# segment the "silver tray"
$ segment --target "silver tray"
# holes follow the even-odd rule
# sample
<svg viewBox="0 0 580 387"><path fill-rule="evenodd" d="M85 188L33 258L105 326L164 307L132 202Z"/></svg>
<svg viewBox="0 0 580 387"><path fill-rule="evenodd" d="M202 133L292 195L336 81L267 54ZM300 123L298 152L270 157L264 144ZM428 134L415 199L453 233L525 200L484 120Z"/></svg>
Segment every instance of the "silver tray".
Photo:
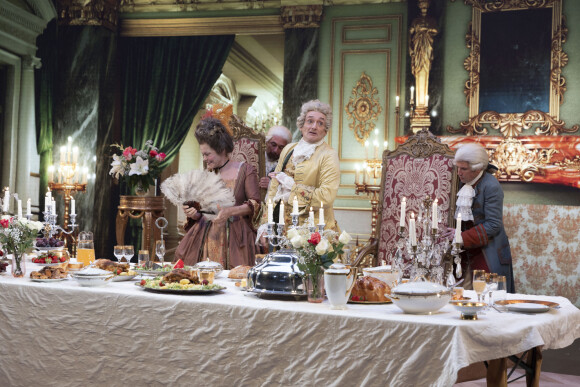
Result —
<svg viewBox="0 0 580 387"><path fill-rule="evenodd" d="M294 250L284 249L279 251L268 254L261 263L255 266L248 271L247 278L247 290L260 295L268 295L298 297L307 295L303 283L303 272L297 267L298 256Z"/></svg>
<svg viewBox="0 0 580 387"><path fill-rule="evenodd" d="M208 290L201 289L197 290L193 289L180 290L176 289L163 289L149 288L142 286L138 283L134 284L146 291L150 292L159 293L171 294L194 295L200 295L213 293L220 292L227 287L223 287L215 289L206 289Z"/></svg>

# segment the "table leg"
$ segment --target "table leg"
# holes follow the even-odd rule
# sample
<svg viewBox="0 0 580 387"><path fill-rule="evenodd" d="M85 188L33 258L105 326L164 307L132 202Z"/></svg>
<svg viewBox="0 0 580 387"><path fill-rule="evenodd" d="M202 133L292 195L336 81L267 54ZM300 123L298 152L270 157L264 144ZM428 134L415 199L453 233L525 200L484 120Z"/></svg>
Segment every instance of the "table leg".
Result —
<svg viewBox="0 0 580 387"><path fill-rule="evenodd" d="M123 210L119 210L117 214L116 221L116 235L117 245L124 245L124 238L127 224L128 220L128 216L127 212Z"/></svg>
<svg viewBox="0 0 580 387"><path fill-rule="evenodd" d="M543 358L541 351L541 347L535 347L529 351L526 360L526 364L531 368L532 372L526 372L526 387L539 387L542 360Z"/></svg>
<svg viewBox="0 0 580 387"><path fill-rule="evenodd" d="M487 375L486 376L487 385L490 386L507 387L507 358L501 358L488 361Z"/></svg>

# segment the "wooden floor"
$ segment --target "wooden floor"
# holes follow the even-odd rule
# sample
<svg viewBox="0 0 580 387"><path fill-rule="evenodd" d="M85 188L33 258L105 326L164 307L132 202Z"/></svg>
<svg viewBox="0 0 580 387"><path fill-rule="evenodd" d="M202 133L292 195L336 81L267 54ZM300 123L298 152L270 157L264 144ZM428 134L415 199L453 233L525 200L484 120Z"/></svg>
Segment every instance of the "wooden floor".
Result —
<svg viewBox="0 0 580 387"><path fill-rule="evenodd" d="M543 352L543 361L540 382L540 387L563 386L580 386L580 338L571 345L565 348L556 350L548 350ZM455 384L455 387L477 387L486 386L486 379L476 380ZM526 379L524 377L514 382L509 384L509 386L517 387L526 386ZM516 370L510 379L511 380L524 373L520 370Z"/></svg>

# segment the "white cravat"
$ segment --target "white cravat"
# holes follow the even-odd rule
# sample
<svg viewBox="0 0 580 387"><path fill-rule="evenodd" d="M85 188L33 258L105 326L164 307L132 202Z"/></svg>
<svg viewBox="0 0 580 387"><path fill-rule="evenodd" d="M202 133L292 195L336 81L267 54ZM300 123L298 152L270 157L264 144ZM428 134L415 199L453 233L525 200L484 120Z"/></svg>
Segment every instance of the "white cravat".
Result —
<svg viewBox="0 0 580 387"><path fill-rule="evenodd" d="M293 151L292 157L292 161L294 164L296 166L304 161L308 160L312 155L318 146L322 144L325 140L320 140L319 142L312 144L307 142L303 139L301 139L296 146Z"/></svg>
<svg viewBox="0 0 580 387"><path fill-rule="evenodd" d="M475 191L472 186L480 179L484 172L483 169L473 180L466 184L461 188L457 194L456 208L455 219L460 212L461 214L461 220L464 221L470 220L474 220L471 208L473 203L473 199L475 195Z"/></svg>

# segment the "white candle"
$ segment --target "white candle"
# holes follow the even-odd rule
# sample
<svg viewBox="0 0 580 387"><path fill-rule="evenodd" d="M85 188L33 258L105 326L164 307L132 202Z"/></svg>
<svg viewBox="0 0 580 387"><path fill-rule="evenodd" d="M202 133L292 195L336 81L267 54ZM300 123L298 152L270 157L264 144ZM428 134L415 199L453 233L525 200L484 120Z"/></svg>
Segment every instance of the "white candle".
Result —
<svg viewBox="0 0 580 387"><path fill-rule="evenodd" d="M414 101L414 90L415 90L414 86L411 86L410 90L411 92L410 97L411 105Z"/></svg>
<svg viewBox="0 0 580 387"><path fill-rule="evenodd" d="M52 213L53 215L56 214L56 203L54 198L52 198L51 206L52 208Z"/></svg>
<svg viewBox="0 0 580 387"><path fill-rule="evenodd" d="M411 213L411 217L409 221L409 237L411 245L412 246L416 246L417 244L416 237L416 233L415 222L414 213Z"/></svg>
<svg viewBox="0 0 580 387"><path fill-rule="evenodd" d="M405 223L406 207L406 199L404 196L401 203L400 222L400 227L405 227Z"/></svg>
<svg viewBox="0 0 580 387"><path fill-rule="evenodd" d="M379 145L377 140L375 140L374 143L374 155L375 159L378 159L378 155Z"/></svg>
<svg viewBox="0 0 580 387"><path fill-rule="evenodd" d="M400 104L400 98L397 94L396 99L396 107L399 108Z"/></svg>
<svg viewBox="0 0 580 387"><path fill-rule="evenodd" d="M285 225L284 214L284 204L283 200L281 200L279 210L279 224Z"/></svg>
<svg viewBox="0 0 580 387"><path fill-rule="evenodd" d="M438 215L437 217L438 211L438 201L439 200L435 199L432 205L432 229L437 229L438 223Z"/></svg>
<svg viewBox="0 0 580 387"><path fill-rule="evenodd" d="M294 214L298 214L299 212L298 205L298 201L296 196L294 196L293 203L293 209L292 213Z"/></svg>
<svg viewBox="0 0 580 387"><path fill-rule="evenodd" d="M359 179L360 169L358 164L356 164L355 167L355 184L359 185Z"/></svg>
<svg viewBox="0 0 580 387"><path fill-rule="evenodd" d="M67 151L67 159L66 157L67 163L71 163L72 161L72 137L70 136L68 136Z"/></svg>
<svg viewBox="0 0 580 387"><path fill-rule="evenodd" d="M76 215L76 206L75 199L71 197L71 215Z"/></svg>
<svg viewBox="0 0 580 387"><path fill-rule="evenodd" d="M83 175L82 184L87 184L88 176L88 167L84 167L83 171Z"/></svg>
<svg viewBox="0 0 580 387"><path fill-rule="evenodd" d="M61 146L60 151L60 162L61 164L65 164L66 162L66 146Z"/></svg>
<svg viewBox="0 0 580 387"><path fill-rule="evenodd" d="M324 213L323 204L321 201L321 206L319 210L319 224L325 224L324 219Z"/></svg>
<svg viewBox="0 0 580 387"><path fill-rule="evenodd" d="M48 182L54 182L54 171L55 169L53 165L52 165L48 167Z"/></svg>
<svg viewBox="0 0 580 387"><path fill-rule="evenodd" d="M314 214L313 209L314 208L310 207L309 216L309 226L314 226Z"/></svg>
<svg viewBox="0 0 580 387"><path fill-rule="evenodd" d="M46 194L46 200L50 201L49 202L50 205L52 203L50 203L52 200L52 195L50 189L51 188L49 188Z"/></svg>
<svg viewBox="0 0 580 387"><path fill-rule="evenodd" d="M364 145L365 151L365 160L368 159L368 154L369 142L367 141L366 140Z"/></svg>
<svg viewBox="0 0 580 387"><path fill-rule="evenodd" d="M9 189L7 188L5 188L4 195L3 206L3 210L4 212L8 212L9 210L9 195L10 197Z"/></svg>
<svg viewBox="0 0 580 387"><path fill-rule="evenodd" d="M366 184L366 170L367 168L366 163L367 162L363 163L362 172L363 177L362 182L364 184Z"/></svg>
<svg viewBox="0 0 580 387"><path fill-rule="evenodd" d="M387 150L388 146L388 141L384 141L383 147L384 145L384 150Z"/></svg>
<svg viewBox="0 0 580 387"><path fill-rule="evenodd" d="M73 164L77 164L79 152L79 149L76 145L73 149Z"/></svg>
<svg viewBox="0 0 580 387"><path fill-rule="evenodd" d="M425 98L425 105L428 106L429 102L429 95L426 95Z"/></svg>
<svg viewBox="0 0 580 387"><path fill-rule="evenodd" d="M455 243L463 243L462 237L461 234L461 222L462 222L461 218L461 214L460 212L457 216L456 222L455 237Z"/></svg>
<svg viewBox="0 0 580 387"><path fill-rule="evenodd" d="M17 212L19 220L20 219L22 219L22 200L18 199L17 204L18 212Z"/></svg>
<svg viewBox="0 0 580 387"><path fill-rule="evenodd" d="M27 210L26 214L28 215L32 215L31 212L31 201L30 197L27 201Z"/></svg>
<svg viewBox="0 0 580 387"><path fill-rule="evenodd" d="M273 223L273 207L271 199L270 198L268 202L267 211L268 223Z"/></svg>

